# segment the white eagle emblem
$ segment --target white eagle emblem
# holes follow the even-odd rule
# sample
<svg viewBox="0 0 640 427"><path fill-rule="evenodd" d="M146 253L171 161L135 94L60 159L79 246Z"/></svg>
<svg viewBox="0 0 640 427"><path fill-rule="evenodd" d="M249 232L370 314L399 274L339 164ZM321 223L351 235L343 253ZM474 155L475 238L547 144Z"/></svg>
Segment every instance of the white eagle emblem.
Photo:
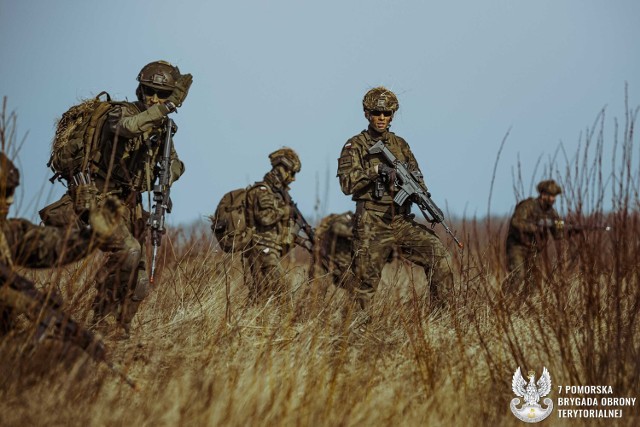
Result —
<svg viewBox="0 0 640 427"><path fill-rule="evenodd" d="M521 408L516 408L520 403L520 399L516 398L511 401L511 409L514 414L523 421L531 423L541 421L550 415L554 404L550 398L544 399L544 404L548 406L545 410L539 403L540 399L548 395L551 390L551 382L550 375L546 367L543 367L543 372L536 384L535 379L535 372L531 371L527 375L529 383L523 377L519 366L512 377L512 390L515 395L523 398L524 402Z"/></svg>

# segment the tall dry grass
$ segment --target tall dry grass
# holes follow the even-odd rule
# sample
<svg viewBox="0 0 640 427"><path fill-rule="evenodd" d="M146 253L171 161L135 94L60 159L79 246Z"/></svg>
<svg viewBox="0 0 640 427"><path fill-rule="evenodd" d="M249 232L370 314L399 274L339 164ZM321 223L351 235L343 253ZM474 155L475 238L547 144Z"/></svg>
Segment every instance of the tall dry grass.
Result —
<svg viewBox="0 0 640 427"><path fill-rule="evenodd" d="M603 114L582 136L574 156L557 155L544 165L541 175L559 180L565 189L562 208L570 222L583 225L609 224L613 231L588 231L553 244L540 256L544 282L517 311L510 311L499 289L504 277L504 242L507 218L462 219L453 224L467 245L462 253L442 234L452 251L457 283L449 312L434 317L428 310L428 288L423 270L398 260L387 266L373 308L373 320L365 332L351 327L354 314L347 294L322 278L310 283L307 278L308 255L296 251L284 263L291 286L284 301L255 306L248 303L241 258L218 252L205 224L173 230L163 241L159 281L134 321L131 340L106 339L111 355L139 385L134 391L106 368L54 339L34 347L26 340L30 326L24 321L18 331L0 341L0 425L239 425L521 425L509 410L512 375L517 367L539 373L545 365L553 378L552 398L558 397L556 385L612 385L616 396L635 396L639 386L638 352L640 335L637 315L640 302L638 192L640 177L633 135L638 109L627 108L627 115L606 145ZM92 276L101 263L98 256L48 274L25 272L44 287L58 286L73 317L86 322L93 293ZM627 408L617 425L638 425L637 408ZM548 425L577 425L579 420L562 421L554 415ZM513 186L524 188L522 179ZM604 163L608 152L611 167Z"/></svg>

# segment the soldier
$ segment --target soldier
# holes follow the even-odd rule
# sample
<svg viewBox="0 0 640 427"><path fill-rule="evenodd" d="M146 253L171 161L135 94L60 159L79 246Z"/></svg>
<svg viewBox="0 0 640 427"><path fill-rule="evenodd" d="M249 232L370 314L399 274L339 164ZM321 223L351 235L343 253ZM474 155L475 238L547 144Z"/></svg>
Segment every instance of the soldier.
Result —
<svg viewBox="0 0 640 427"><path fill-rule="evenodd" d="M14 198L15 190L20 181L19 171L3 152L0 153L0 264L11 269L14 265L32 268L49 268L73 262L86 256L97 246L118 240L113 234L113 228L118 221L118 216L121 212L118 202L112 198L105 199L99 208L93 205L88 216L89 226L71 230L62 228L37 226L24 219L7 219L7 215ZM12 329L15 315L25 310L24 299L20 297L11 283L6 283L6 274L2 273L0 287L0 335L4 335ZM52 294L50 305L55 309L63 304L58 294ZM30 298L39 295L35 288L21 289Z"/></svg>
<svg viewBox="0 0 640 427"><path fill-rule="evenodd" d="M243 251L243 260L249 265L252 276L249 285L249 299L256 302L265 297L272 295L281 296L285 289L283 278L284 274L281 264L281 259L292 249L295 244L304 244L297 237L292 217L292 201L288 193L289 185L295 181L295 176L301 169L301 163L298 156L292 149L285 147L275 151L269 155L272 168L264 177L263 181L255 183L247 192L247 226L252 229L252 238L247 250Z"/></svg>
<svg viewBox="0 0 640 427"><path fill-rule="evenodd" d="M136 90L137 102L118 103L109 113L100 135L97 160L91 162L87 185L70 183L68 192L60 201L42 210L41 217L45 223L52 223L54 218L74 218L66 221L83 223L83 219L73 215L73 207L86 205L85 197L100 199L109 194L117 195L127 210L118 232L125 236L122 244L100 247L109 254L105 266L96 277L97 294L93 304L93 323L98 326L113 312L124 331L124 338L129 336L131 322L137 311L139 305L148 293L149 281L146 269L146 221L149 215L142 207L142 192L152 190L159 171L158 163L162 155L165 141L167 116L177 110L186 98L192 81L191 74L180 74L179 68L165 61L154 61L143 67L136 78L139 84ZM171 182L177 180L184 172L184 165L172 147L171 154ZM178 129L174 128L172 134Z"/></svg>
<svg viewBox="0 0 640 427"><path fill-rule="evenodd" d="M370 155L367 150L381 139L399 161L407 164L409 169L421 177L418 165L406 141L388 130L399 105L396 95L385 87L376 87L366 93L363 100L364 117L370 122L368 128L346 142L339 158L337 175L344 194L351 195L356 204L354 235L354 257L357 282L354 290L356 299L363 310L367 310L379 284L382 269L391 252L396 249L398 254L423 267L426 271L433 307L443 307L453 287L453 276L450 264L450 256L435 233L427 227L414 221L411 211L411 200L400 206L394 204L395 180L386 178L393 175L394 171L380 154Z"/></svg>
<svg viewBox="0 0 640 427"><path fill-rule="evenodd" d="M353 229L353 212L349 211L341 214L332 214L322 219L316 229L316 244L313 249L314 260L311 279L318 277L321 274L331 274L332 283L336 286L347 288L353 284L352 251Z"/></svg>
<svg viewBox="0 0 640 427"><path fill-rule="evenodd" d="M539 182L536 189L540 195L536 198L528 198L518 203L511 218L506 243L507 269L510 275L503 283L503 292L517 297L524 290L523 286L530 287L535 283L539 283L540 277L540 272L536 262L536 257L545 246L550 236L556 239L562 238L564 225L554 207L556 197L562 193L561 187L553 180L547 180Z"/></svg>

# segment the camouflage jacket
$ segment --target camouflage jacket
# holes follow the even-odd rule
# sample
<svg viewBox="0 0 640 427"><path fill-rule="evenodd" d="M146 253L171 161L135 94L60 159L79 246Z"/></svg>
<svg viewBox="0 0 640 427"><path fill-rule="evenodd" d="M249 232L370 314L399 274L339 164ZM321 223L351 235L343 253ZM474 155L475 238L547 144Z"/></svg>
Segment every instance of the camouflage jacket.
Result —
<svg viewBox="0 0 640 427"><path fill-rule="evenodd" d="M255 183L247 192L247 216L248 226L253 229L252 243L281 251L286 254L292 247L294 239L289 206L279 189L283 187L272 171L265 175L263 181Z"/></svg>
<svg viewBox="0 0 640 427"><path fill-rule="evenodd" d="M343 193L351 196L354 201L372 201L378 204L388 206L393 204L394 186L390 183L386 185L384 195L378 199L374 196L375 183L378 179L379 175L375 170L376 165L383 164L390 166L381 154L369 155L368 150L380 139L384 140L389 149L399 161L407 164L407 168L412 171L419 171L418 164L407 143L404 139L391 132L386 132L380 135L369 129L349 139L343 147L338 163L338 169L337 173Z"/></svg>
<svg viewBox="0 0 640 427"><path fill-rule="evenodd" d="M322 262L323 267L330 271L337 269L344 272L351 264L352 252L353 226L353 212L348 211L342 214L333 214L326 217L321 220L316 230L316 235L317 243L314 249L318 254Z"/></svg>
<svg viewBox="0 0 640 427"><path fill-rule="evenodd" d="M79 230L35 225L24 219L9 219L0 221L2 232L0 239L0 261L8 265L17 265L32 268L48 268L70 263L78 260L86 256L93 250L91 230L84 228Z"/></svg>
<svg viewBox="0 0 640 427"><path fill-rule="evenodd" d="M162 105L155 105L147 109L139 102L134 103L124 103L115 107L109 114L101 133L101 146L99 150L100 154L96 164L97 183L99 190L103 189L104 181L109 175L109 190L123 189L127 192L138 192L151 190L159 172L158 164L161 159L165 138L165 123L166 117L161 109ZM184 172L185 168L183 162L179 160L177 153L172 146L171 155L171 182L177 180ZM112 160L113 162L110 175L108 171Z"/></svg>
<svg viewBox="0 0 640 427"><path fill-rule="evenodd" d="M518 203L513 214L510 221L507 239L508 244L525 246L531 248L540 247L544 246L550 235L557 239L561 237L561 233L553 227L542 227L541 224L548 222L554 222L560 218L553 206L545 211L541 206L538 198L528 198Z"/></svg>

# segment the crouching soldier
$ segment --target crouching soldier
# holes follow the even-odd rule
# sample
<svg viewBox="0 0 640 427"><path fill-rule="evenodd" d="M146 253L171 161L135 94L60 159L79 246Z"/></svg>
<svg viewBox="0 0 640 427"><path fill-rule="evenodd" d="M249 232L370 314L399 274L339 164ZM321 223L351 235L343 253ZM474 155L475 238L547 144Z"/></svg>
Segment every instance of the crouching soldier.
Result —
<svg viewBox="0 0 640 427"><path fill-rule="evenodd" d="M89 124L98 123L94 129L73 128L75 121L68 120L71 124L68 130L59 125L55 136L71 135L67 138L62 138L59 151L54 144L51 162L57 176L66 180L69 190L61 200L43 209L40 214L45 224L70 224L81 225L85 223L83 209L88 201L94 199L100 200L109 195L117 196L127 212L118 226L118 232L123 238L119 244L105 245L99 249L108 254L105 266L96 277L97 294L93 304L93 324L102 328L108 315L114 314L118 323L124 329L124 337L129 335L132 321L141 303L149 291L149 278L146 267L146 245L148 212L143 209L143 192L155 191L161 171L170 173L170 185L184 173L185 168L174 147L173 136L177 130L168 116L176 111L186 99L192 80L191 74L181 74L177 67L165 61L155 61L143 67L137 76L136 102L102 102L90 118ZM168 143L170 163L168 172L162 164ZM92 140L86 141L86 135L94 135ZM80 165L74 163L75 158L82 160ZM103 116L97 116L99 111L104 111ZM65 123L66 112L60 123ZM84 103L77 107L93 104Z"/></svg>
<svg viewBox="0 0 640 427"><path fill-rule="evenodd" d="M77 229L70 229L46 226L37 226L24 219L7 218L9 209L14 199L15 190L20 181L19 171L3 152L0 153L0 263L10 270L15 266L34 268L50 268L74 262L86 256L99 245L113 243L117 238L113 233L114 227L119 220L121 209L116 199L108 198L99 206L92 205L88 217L89 226ZM7 298L0 298L0 336L7 333L13 328L15 316L24 311L24 307L13 307L20 299L10 298L12 293L7 287L2 294ZM56 294L50 297L56 307L60 306L62 302ZM33 294L37 294L36 288L27 290ZM3 280L0 287L10 286Z"/></svg>

